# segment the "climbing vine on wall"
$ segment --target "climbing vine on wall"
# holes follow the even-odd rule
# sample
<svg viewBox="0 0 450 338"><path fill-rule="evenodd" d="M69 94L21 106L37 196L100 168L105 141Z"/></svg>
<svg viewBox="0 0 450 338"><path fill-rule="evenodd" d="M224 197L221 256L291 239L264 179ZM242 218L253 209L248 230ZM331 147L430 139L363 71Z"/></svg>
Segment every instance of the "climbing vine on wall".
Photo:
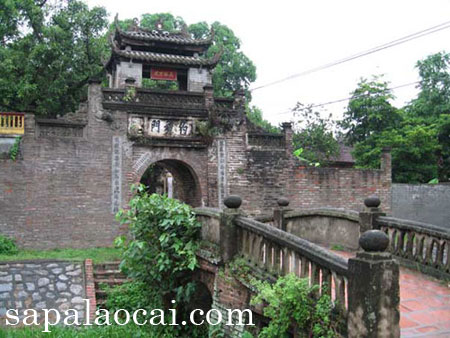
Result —
<svg viewBox="0 0 450 338"><path fill-rule="evenodd" d="M15 138L15 141L13 145L10 149L9 154L11 160L16 161L17 158L19 154L20 150L20 143L22 138L23 137L19 136Z"/></svg>

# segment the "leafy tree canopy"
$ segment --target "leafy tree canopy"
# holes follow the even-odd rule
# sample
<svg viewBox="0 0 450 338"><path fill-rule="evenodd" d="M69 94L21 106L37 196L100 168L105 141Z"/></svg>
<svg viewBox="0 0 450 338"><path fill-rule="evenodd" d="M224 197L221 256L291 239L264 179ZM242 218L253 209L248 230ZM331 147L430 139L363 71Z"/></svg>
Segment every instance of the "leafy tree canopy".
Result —
<svg viewBox="0 0 450 338"><path fill-rule="evenodd" d="M450 176L450 55L442 52L427 57L416 64L421 78L419 86L420 91L417 97L402 109L395 108L389 102L393 97L389 90L386 82L382 82L379 77L374 77L372 81L362 80L353 94L343 120L339 123L346 131L346 136L349 143L354 145L354 154L357 166L365 168L375 168L379 166L379 160L382 148L387 146L392 148L392 159L393 181L404 183L425 183L437 178L441 181L448 181Z"/></svg>
<svg viewBox="0 0 450 338"><path fill-rule="evenodd" d="M374 133L379 133L388 128L394 127L400 119L397 109L388 102L395 98L388 87L388 83L384 81L378 76L374 76L370 81L363 78L358 84L357 88L351 93L352 97L349 102L347 109L344 114L344 118L340 123L346 132L346 138L349 143L353 144L360 141L364 141Z"/></svg>
<svg viewBox="0 0 450 338"><path fill-rule="evenodd" d="M252 123L261 128L265 131L267 132L276 134L281 132L280 128L277 127L273 125L268 121L264 119L263 118L263 114L261 109L256 106L247 106L246 109L246 114L248 118Z"/></svg>
<svg viewBox="0 0 450 338"><path fill-rule="evenodd" d="M294 125L294 134L293 138L294 148L301 158L315 164L326 165L335 157L339 155L339 144L333 133L333 129L335 129L335 123L332 119L331 113L327 118L322 118L320 112L314 111L312 107L298 103L294 109L294 115L297 120Z"/></svg>
<svg viewBox="0 0 450 338"><path fill-rule="evenodd" d="M107 14L104 8L98 7L90 9L82 2L77 0L52 2L27 0L6 0L2 5L5 10L0 10L0 93L0 110L31 111L41 115L53 116L74 110L85 93L85 86L90 77L98 74L103 69L102 58L107 52L104 31L107 26Z"/></svg>

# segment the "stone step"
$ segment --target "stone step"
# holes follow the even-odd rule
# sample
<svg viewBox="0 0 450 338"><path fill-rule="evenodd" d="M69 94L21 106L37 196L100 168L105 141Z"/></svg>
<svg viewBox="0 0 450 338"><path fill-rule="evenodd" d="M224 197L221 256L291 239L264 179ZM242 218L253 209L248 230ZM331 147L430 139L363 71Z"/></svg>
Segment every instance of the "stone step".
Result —
<svg viewBox="0 0 450 338"><path fill-rule="evenodd" d="M107 262L96 264L95 263L93 267L94 271L109 270L119 270L119 267L120 261L115 261L117 262Z"/></svg>
<svg viewBox="0 0 450 338"><path fill-rule="evenodd" d="M101 270L99 271L94 271L94 278L98 279L113 278L118 278L118 279L122 278L126 278L126 275L121 272L122 271L116 270Z"/></svg>
<svg viewBox="0 0 450 338"><path fill-rule="evenodd" d="M128 279L124 278L94 278L94 282L97 290L97 286L98 288L100 284L105 284L111 286L119 285L124 283L128 281Z"/></svg>

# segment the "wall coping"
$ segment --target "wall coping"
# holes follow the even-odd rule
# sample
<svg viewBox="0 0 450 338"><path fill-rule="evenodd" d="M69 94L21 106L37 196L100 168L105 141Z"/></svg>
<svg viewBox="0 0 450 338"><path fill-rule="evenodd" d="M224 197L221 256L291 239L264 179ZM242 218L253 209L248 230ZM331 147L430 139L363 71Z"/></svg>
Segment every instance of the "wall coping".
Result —
<svg viewBox="0 0 450 338"><path fill-rule="evenodd" d="M51 119L37 118L35 120L38 125L56 126L61 127L75 127L82 128L86 126L88 122L74 122L65 120L55 119Z"/></svg>
<svg viewBox="0 0 450 338"><path fill-rule="evenodd" d="M335 208L313 208L309 209L302 209L289 211L285 214L285 218L288 219L303 217L314 216L325 216L337 218L341 218L356 222L359 222L359 214L357 211Z"/></svg>
<svg viewBox="0 0 450 338"><path fill-rule="evenodd" d="M33 264L52 263L76 263L81 264L85 261L81 260L74 260L54 259L27 259L25 260L12 260L0 261L0 265L7 264Z"/></svg>

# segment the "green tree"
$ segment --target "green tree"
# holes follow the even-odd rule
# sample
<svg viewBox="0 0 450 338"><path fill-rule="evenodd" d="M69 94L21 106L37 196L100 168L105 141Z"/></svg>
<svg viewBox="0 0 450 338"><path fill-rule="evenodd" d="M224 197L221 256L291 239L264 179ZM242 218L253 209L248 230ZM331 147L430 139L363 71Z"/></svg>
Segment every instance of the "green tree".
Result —
<svg viewBox="0 0 450 338"><path fill-rule="evenodd" d="M3 5L7 11L0 11L0 93L0 110L32 111L40 115L53 116L74 110L86 92L86 85L90 77L98 74L103 70L102 58L107 52L104 30L107 26L106 9L99 7L90 9L82 2L77 0L52 2L25 0L7 0Z"/></svg>
<svg viewBox="0 0 450 338"><path fill-rule="evenodd" d="M380 158L382 150L385 146L391 148L392 162L392 176L394 182L401 183L425 183L436 177L437 173L437 160L436 151L439 147L436 135L436 128L433 126L427 126L409 119L402 122L400 128L386 130L381 133L372 135L364 141L359 142L355 144L353 154L355 158L357 167L366 168L378 168L380 165Z"/></svg>
<svg viewBox="0 0 450 338"><path fill-rule="evenodd" d="M246 114L248 119L255 125L261 128L265 131L271 133L280 133L281 129L273 125L268 121L263 118L263 114L261 109L256 106L248 106L247 104L246 110Z"/></svg>
<svg viewBox="0 0 450 338"><path fill-rule="evenodd" d="M330 114L327 118L322 118L320 112L313 110L311 106L306 106L298 102L293 111L294 112L294 116L297 120L294 126L294 131L293 140L294 148L299 154L299 149L301 149L300 153L302 158L312 163L318 163L321 165L327 165L331 159L339 155L339 144L333 133L334 123Z"/></svg>
<svg viewBox="0 0 450 338"><path fill-rule="evenodd" d="M397 109L388 102L394 98L385 82L377 82L379 78L375 77L369 84L365 79L358 84L358 88L354 91L343 120L339 124L346 129L346 137L350 144L354 145L353 155L356 161L356 166L362 168L378 168L380 164L380 158L383 147L388 147L392 148L392 163L393 181L401 183L425 183L436 177L438 173L439 154L442 148L439 142L439 137L440 126L437 118L428 116L434 116L430 111L435 108L428 107L420 96L404 109ZM429 113L420 113L415 110L420 106L427 106ZM427 79L426 83L431 83ZM432 102L427 103L432 106Z"/></svg>
<svg viewBox="0 0 450 338"><path fill-rule="evenodd" d="M421 117L421 123L428 126L435 126L440 149L436 149L437 153L438 176L440 181L450 181L450 54L443 52L439 52L419 61L416 66L419 71L421 79L418 87L420 91L417 98L410 103L405 109L410 117Z"/></svg>
<svg viewBox="0 0 450 338"><path fill-rule="evenodd" d="M396 126L400 120L398 111L389 101L395 98L388 87L388 83L381 80L380 76L375 76L369 81L364 78L360 80L356 89L351 93L352 97L349 102L347 109L344 113L344 117L340 124L345 131L345 136L348 143L352 145L357 142L364 141L374 134L380 133L385 130Z"/></svg>

